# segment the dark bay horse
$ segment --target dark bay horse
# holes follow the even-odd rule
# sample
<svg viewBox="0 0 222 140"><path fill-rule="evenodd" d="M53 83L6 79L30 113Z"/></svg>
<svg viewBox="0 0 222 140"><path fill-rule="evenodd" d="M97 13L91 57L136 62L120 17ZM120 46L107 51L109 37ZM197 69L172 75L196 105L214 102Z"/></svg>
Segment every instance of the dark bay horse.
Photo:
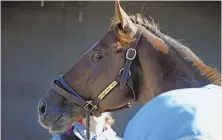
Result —
<svg viewBox="0 0 222 140"><path fill-rule="evenodd" d="M94 45L81 57L69 71L52 82L52 85L39 101L38 108L38 115L40 124L51 132L58 132L63 131L66 126L72 122L87 116L86 113L87 108L91 109L91 115L99 116L101 112L110 111L124 107L133 102L144 104L154 97L164 92L179 89L197 87L201 87L209 84L213 84L221 86L221 78L220 73L203 62L187 47L168 36L162 33L154 22L143 17L139 14L128 16L117 0L116 5L116 15L112 22L110 30Z"/></svg>

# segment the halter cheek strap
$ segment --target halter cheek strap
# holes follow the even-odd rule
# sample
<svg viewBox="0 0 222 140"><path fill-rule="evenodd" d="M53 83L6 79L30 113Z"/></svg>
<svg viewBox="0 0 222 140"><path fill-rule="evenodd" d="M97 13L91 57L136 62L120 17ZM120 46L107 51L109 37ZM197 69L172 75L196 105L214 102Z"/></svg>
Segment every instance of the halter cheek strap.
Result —
<svg viewBox="0 0 222 140"><path fill-rule="evenodd" d="M123 69L121 78L120 83L120 88L123 89L124 89L124 88L126 84L127 80L131 74L130 70L132 62L135 58L137 54L136 47L137 49L138 43L143 32L145 28L141 26L139 26L135 37L136 39L136 41L132 43L131 47L127 50L125 58L126 58L126 60L125 65Z"/></svg>

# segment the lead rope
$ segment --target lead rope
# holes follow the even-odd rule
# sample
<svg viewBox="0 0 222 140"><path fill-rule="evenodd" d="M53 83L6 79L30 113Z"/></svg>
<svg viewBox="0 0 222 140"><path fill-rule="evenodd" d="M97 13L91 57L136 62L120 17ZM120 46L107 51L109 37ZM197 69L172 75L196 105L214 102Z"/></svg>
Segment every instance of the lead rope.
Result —
<svg viewBox="0 0 222 140"><path fill-rule="evenodd" d="M87 140L90 140L90 109L87 105L86 112L86 123L87 131L86 132Z"/></svg>

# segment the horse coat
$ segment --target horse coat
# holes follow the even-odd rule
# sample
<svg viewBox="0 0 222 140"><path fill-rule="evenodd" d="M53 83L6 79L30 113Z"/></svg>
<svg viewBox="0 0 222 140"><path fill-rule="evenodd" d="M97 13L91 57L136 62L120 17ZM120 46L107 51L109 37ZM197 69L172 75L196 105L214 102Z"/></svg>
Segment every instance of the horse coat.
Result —
<svg viewBox="0 0 222 140"><path fill-rule="evenodd" d="M193 88L181 89L170 91L164 93L159 95L148 102L137 112L127 125L125 130L123 139L126 140L222 140L221 112L222 108L222 98L221 94L222 88L218 86L210 84L202 88Z"/></svg>

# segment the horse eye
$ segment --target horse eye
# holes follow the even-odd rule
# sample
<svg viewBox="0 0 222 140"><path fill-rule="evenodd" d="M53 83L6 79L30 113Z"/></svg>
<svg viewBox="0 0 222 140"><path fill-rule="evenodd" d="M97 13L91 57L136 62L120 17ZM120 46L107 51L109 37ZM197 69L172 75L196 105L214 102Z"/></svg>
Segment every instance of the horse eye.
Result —
<svg viewBox="0 0 222 140"><path fill-rule="evenodd" d="M92 56L92 60L100 60L102 58L102 54L98 52L94 53Z"/></svg>

